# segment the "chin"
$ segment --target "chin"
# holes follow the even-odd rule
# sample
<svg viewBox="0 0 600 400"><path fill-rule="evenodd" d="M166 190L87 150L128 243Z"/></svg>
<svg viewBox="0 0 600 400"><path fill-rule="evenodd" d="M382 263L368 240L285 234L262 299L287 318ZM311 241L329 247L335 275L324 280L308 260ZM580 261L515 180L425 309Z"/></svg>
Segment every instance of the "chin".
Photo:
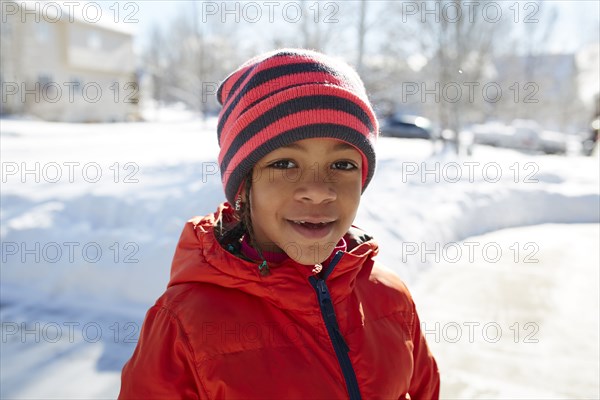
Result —
<svg viewBox="0 0 600 400"><path fill-rule="evenodd" d="M314 259L308 258L291 258L295 261L300 264L309 266L313 266L317 264L321 264L323 262L328 258L326 257L322 259L318 258L312 258Z"/></svg>
<svg viewBox="0 0 600 400"><path fill-rule="evenodd" d="M328 259L337 243L337 240L334 245L327 245L332 242L319 243L318 251L312 243L312 245L300 246L288 249L286 252L290 258L299 263L305 265L313 265L321 263Z"/></svg>

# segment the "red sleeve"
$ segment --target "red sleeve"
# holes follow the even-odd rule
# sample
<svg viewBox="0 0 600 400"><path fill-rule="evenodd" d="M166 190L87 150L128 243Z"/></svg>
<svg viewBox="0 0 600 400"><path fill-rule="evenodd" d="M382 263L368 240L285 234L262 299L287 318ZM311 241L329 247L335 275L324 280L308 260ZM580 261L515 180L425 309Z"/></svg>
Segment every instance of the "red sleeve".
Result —
<svg viewBox="0 0 600 400"><path fill-rule="evenodd" d="M427 345L425 338L420 329L420 320L413 304L413 309L415 317L414 324L412 328L412 339L414 346L413 351L414 367L410 385L409 394L411 400L426 400L439 399L440 381L438 368L435 360Z"/></svg>
<svg viewBox="0 0 600 400"><path fill-rule="evenodd" d="M122 372L119 399L174 399L178 398L193 399L199 399L207 396L201 396L194 362L195 358L187 336L182 328L179 320L171 311L163 307L154 305L148 312L144 321L136 348L130 360L125 365Z"/></svg>

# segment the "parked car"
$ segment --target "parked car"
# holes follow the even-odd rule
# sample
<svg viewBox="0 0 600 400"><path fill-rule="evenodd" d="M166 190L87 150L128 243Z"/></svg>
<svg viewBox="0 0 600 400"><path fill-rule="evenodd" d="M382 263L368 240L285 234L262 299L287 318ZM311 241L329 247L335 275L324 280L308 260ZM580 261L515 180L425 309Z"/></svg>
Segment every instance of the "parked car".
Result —
<svg viewBox="0 0 600 400"><path fill-rule="evenodd" d="M479 124L471 126L468 132L473 135L475 143L527 151L532 151L543 152L547 154L565 154L567 150L567 138L564 133L544 130L537 122L531 120L515 119L510 126L497 122L491 122L483 124Z"/></svg>
<svg viewBox="0 0 600 400"><path fill-rule="evenodd" d="M497 122L489 122L484 124L476 124L472 126L466 131L460 134L463 135L470 134L473 138L473 143L499 147L508 147L512 133L512 129L504 124Z"/></svg>
<svg viewBox="0 0 600 400"><path fill-rule="evenodd" d="M434 136L432 123L429 119L419 116L399 114L395 114L383 120L380 129L381 135L385 136L403 138L409 138L432 139Z"/></svg>
<svg viewBox="0 0 600 400"><path fill-rule="evenodd" d="M512 137L508 147L516 149L532 151L541 150L541 145L540 134L542 129L536 121L517 119L513 121L511 127L513 128L512 133Z"/></svg>
<svg viewBox="0 0 600 400"><path fill-rule="evenodd" d="M544 130L539 135L540 150L547 154L566 154L567 150L567 139L566 135L560 132L556 132L552 131Z"/></svg>

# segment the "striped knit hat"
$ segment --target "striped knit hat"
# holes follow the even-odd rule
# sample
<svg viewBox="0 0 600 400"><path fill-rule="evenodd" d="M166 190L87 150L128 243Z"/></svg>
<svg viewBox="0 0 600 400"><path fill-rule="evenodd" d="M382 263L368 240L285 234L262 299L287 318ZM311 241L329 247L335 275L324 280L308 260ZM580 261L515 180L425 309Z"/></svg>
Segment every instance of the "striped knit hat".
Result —
<svg viewBox="0 0 600 400"><path fill-rule="evenodd" d="M227 77L221 84L217 93L217 99L223 107L220 113L217 130L220 149L218 160L226 196L229 202L233 204L245 177L260 159L277 148L307 138L331 138L343 141L355 147L363 155L362 184L363 192L374 174L376 160L374 146L378 131L378 123L366 94L364 86L357 73L347 64L313 51L298 49L283 49L258 56L248 61Z"/></svg>

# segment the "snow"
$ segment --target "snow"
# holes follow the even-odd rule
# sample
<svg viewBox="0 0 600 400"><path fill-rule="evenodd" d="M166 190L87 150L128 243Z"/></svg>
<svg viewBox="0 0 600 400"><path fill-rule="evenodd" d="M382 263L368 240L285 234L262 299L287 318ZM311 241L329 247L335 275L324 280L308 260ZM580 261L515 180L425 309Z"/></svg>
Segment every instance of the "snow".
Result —
<svg viewBox="0 0 600 400"><path fill-rule="evenodd" d="M502 250L502 257L491 259L482 252L474 252L474 258L464 257L458 262L441 261L420 277L415 296L419 299L418 308L427 339L436 357L445 380L442 395L448 398L538 398L553 399L576 398L598 398L600 369L598 296L600 285L598 243L600 239L600 227L596 224L543 225L506 229L470 238L471 242L497 244Z"/></svg>
<svg viewBox="0 0 600 400"><path fill-rule="evenodd" d="M442 369L442 396L456 398L519 398L599 397L598 362L598 247L600 215L599 161L597 157L528 155L512 150L475 146L472 157L458 157L423 140L380 138L376 176L363 196L355 224L372 233L381 245L379 260L400 274L413 293L432 348ZM132 352L146 310L164 290L175 245L186 219L214 211L224 197L216 164L218 149L214 119L203 121L178 108L155 113L150 122L122 124L65 124L26 120L0 120L2 169L1 220L2 252L0 314L2 322L0 398L114 398L118 393L121 368ZM485 323L492 338L496 323L503 331L496 344L482 338ZM462 339L452 344L456 325L462 327ZM525 343L525 337L536 329L537 343ZM474 328L474 343L465 340L469 332L467 322ZM440 341L434 337L436 322L440 325ZM498 248L502 257L495 261Z"/></svg>

